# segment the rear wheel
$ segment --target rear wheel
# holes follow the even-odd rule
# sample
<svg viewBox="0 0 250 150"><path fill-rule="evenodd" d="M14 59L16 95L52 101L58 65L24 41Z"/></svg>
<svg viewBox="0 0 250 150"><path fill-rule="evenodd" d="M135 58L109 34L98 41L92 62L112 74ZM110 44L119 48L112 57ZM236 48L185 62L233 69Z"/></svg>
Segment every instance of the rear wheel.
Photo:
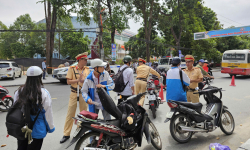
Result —
<svg viewBox="0 0 250 150"><path fill-rule="evenodd" d="M231 113L227 110L226 110L223 112L222 113L220 121L220 127L222 131L223 132L227 135L231 135L233 133L235 126L234 118L233 117Z"/></svg>
<svg viewBox="0 0 250 150"><path fill-rule="evenodd" d="M150 105L152 113L154 120L156 117L156 109L155 105L151 105L151 107Z"/></svg>
<svg viewBox="0 0 250 150"><path fill-rule="evenodd" d="M233 75L235 78L236 76L237 75L230 74L231 79Z"/></svg>
<svg viewBox="0 0 250 150"><path fill-rule="evenodd" d="M162 148L162 144L160 136L156 128L152 122L150 120L149 125L149 132L151 140L152 145L158 150L161 150Z"/></svg>
<svg viewBox="0 0 250 150"><path fill-rule="evenodd" d="M107 147L106 139L103 135L103 137L101 141L99 146L97 147L97 144L99 140L100 133L90 132L86 134L79 139L76 145L74 150L82 150L86 147L97 148L99 148L107 149L106 145Z"/></svg>
<svg viewBox="0 0 250 150"><path fill-rule="evenodd" d="M9 97L6 98L2 101L1 99L0 102L1 100L0 105L0 111L7 112L11 106L12 106L14 101L13 102L13 98Z"/></svg>
<svg viewBox="0 0 250 150"><path fill-rule="evenodd" d="M187 143L191 138L193 134L192 132L187 131L183 131L180 126L190 127L191 125L191 121L187 116L180 114L179 114L175 116L171 119L170 126L170 132L172 136L174 139L175 140L180 143Z"/></svg>

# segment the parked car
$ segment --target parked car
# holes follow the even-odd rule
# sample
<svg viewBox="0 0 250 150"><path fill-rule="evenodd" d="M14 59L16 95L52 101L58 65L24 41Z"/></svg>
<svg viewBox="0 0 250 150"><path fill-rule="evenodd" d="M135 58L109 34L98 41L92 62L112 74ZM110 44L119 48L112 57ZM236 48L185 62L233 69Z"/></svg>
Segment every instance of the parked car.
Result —
<svg viewBox="0 0 250 150"><path fill-rule="evenodd" d="M0 76L1 80L3 78L12 78L13 80L17 77L21 77L22 75L22 71L21 69L15 62L11 61L0 61Z"/></svg>
<svg viewBox="0 0 250 150"><path fill-rule="evenodd" d="M166 72L167 71L171 68L172 62L172 58L161 58L160 60L159 58L158 64L159 62L158 68L165 68ZM181 66L180 64L181 69L185 69L186 68L186 64L184 59L181 59Z"/></svg>
<svg viewBox="0 0 250 150"><path fill-rule="evenodd" d="M54 78L58 78L56 79L60 80L60 82L66 83L67 81L67 79L66 78L69 67L64 67L55 69L54 70L52 75ZM114 73L112 74L116 73L115 74L117 73L120 66L121 65L110 65L111 70L111 74ZM90 64L91 60L88 60L87 65L90 69L90 71L93 71L93 69L94 68L90 67ZM71 65L71 66L75 66L79 63L77 62L76 62Z"/></svg>

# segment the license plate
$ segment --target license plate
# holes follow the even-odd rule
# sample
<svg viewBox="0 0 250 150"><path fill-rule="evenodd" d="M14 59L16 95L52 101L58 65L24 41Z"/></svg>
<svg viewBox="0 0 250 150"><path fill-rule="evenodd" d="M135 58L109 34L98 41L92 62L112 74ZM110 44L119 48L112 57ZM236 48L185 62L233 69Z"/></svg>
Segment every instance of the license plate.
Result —
<svg viewBox="0 0 250 150"><path fill-rule="evenodd" d="M84 150L105 150L107 149L97 148L85 147Z"/></svg>
<svg viewBox="0 0 250 150"><path fill-rule="evenodd" d="M156 100L156 96L154 95L148 95L148 100Z"/></svg>
<svg viewBox="0 0 250 150"><path fill-rule="evenodd" d="M172 117L174 113L175 112L169 112L166 114L166 118L172 118Z"/></svg>
<svg viewBox="0 0 250 150"><path fill-rule="evenodd" d="M81 128L77 128L75 132L74 133L73 137L77 136L77 135L81 130Z"/></svg>

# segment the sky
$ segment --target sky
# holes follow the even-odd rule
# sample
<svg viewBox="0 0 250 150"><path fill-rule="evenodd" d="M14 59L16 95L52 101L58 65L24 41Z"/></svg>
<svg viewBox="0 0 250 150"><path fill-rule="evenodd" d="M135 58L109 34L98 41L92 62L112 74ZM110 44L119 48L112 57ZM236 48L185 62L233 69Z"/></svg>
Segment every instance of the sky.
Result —
<svg viewBox="0 0 250 150"><path fill-rule="evenodd" d="M232 26L240 27L241 26L249 26L250 24L250 15L248 15L250 6L250 1L248 0L203 0L206 1L204 5L210 8L217 13L218 20L223 24L224 24L224 28L226 28ZM40 0L0 0L0 14L2 14L0 18L0 19L4 24L8 26L14 22L16 18L20 16L21 15L28 13L31 17L33 21L37 22L43 19L44 19L44 5L40 3L35 3ZM130 29L129 30L137 34L137 30L141 27L142 27L141 22L139 22L135 23L133 20L129 20Z"/></svg>

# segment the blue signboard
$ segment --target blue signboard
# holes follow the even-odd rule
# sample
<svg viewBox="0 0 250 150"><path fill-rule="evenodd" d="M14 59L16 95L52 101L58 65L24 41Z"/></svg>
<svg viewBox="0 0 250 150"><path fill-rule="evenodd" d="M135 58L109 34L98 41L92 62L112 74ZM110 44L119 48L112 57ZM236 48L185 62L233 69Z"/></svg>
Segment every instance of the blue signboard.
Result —
<svg viewBox="0 0 250 150"><path fill-rule="evenodd" d="M179 50L179 58L181 58L182 54L181 55L181 50Z"/></svg>
<svg viewBox="0 0 250 150"><path fill-rule="evenodd" d="M111 44L112 52L112 61L116 61L116 44Z"/></svg>
<svg viewBox="0 0 250 150"><path fill-rule="evenodd" d="M232 28L217 30L202 32L194 33L194 40L204 39L213 38L221 37L234 36L241 35L250 34L250 26L247 26L243 27Z"/></svg>

